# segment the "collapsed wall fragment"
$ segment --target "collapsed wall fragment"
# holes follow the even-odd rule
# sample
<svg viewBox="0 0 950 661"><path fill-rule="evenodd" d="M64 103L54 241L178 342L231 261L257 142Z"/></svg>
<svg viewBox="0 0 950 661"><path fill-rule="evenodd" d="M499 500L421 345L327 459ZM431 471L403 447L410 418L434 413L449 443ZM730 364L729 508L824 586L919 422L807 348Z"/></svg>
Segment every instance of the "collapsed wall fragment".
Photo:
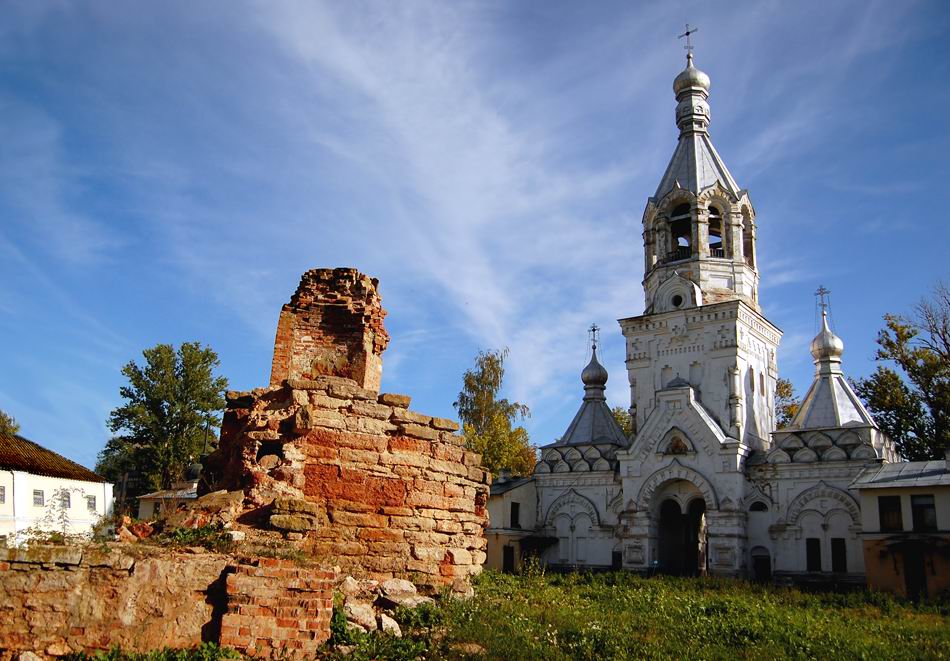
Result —
<svg viewBox="0 0 950 661"><path fill-rule="evenodd" d="M382 322L384 314L375 281L353 269L317 269L306 272L290 303L281 309L270 386L247 392L229 392L219 446L207 462L208 477L216 489L243 490L247 512L242 520L277 529L302 549L351 573L377 578L410 577L419 585L435 587L449 583L465 591L468 577L480 571L484 558L489 475L480 465L480 456L465 450L456 422L411 411L409 396L379 392L381 355L389 339Z"/></svg>

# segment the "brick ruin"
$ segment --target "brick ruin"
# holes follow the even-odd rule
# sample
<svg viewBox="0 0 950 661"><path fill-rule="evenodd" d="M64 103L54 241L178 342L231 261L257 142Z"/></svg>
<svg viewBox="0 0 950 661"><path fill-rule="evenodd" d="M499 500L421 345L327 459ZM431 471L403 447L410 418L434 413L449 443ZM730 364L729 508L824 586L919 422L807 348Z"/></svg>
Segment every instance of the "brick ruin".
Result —
<svg viewBox="0 0 950 661"><path fill-rule="evenodd" d="M362 387L378 391L381 383L382 365L381 355L389 343L389 336L383 325L385 315L377 289L378 281L349 268L315 269L306 272L289 303L284 305L279 316L272 366L270 385L278 385L287 379L309 379L316 376L331 375L352 379Z"/></svg>
<svg viewBox="0 0 950 661"><path fill-rule="evenodd" d="M163 514L165 528L223 525L235 545L225 554L136 542L138 536L151 534L152 526L144 523L118 529L124 544L0 550L0 661L27 651L46 658L119 646L132 653L166 647L191 647L208 640L263 658L311 658L328 638L334 588L346 593L348 626L386 630L398 625L379 608L425 600L413 586L432 592L448 585L456 593L471 594L470 577L482 569L490 476L480 465L480 456L465 450L456 422L411 411L408 395L380 393L381 355L388 342L377 282L353 269L319 269L306 272L290 303L280 311L270 387L228 394L219 447L206 461L198 500L183 510ZM261 557L264 548L296 560Z"/></svg>
<svg viewBox="0 0 950 661"><path fill-rule="evenodd" d="M114 543L105 547L42 547L0 550L0 660L6 661L25 651L41 657L59 657L81 650L108 649L116 645L129 652L143 652L167 647L188 648L209 640L253 656L312 657L328 638L336 573L328 568L298 566L288 561L271 558L241 559L223 554L174 552L158 547L133 547Z"/></svg>
<svg viewBox="0 0 950 661"><path fill-rule="evenodd" d="M481 570L484 558L489 473L480 467L480 456L464 449L457 422L411 411L409 395L378 393L382 353L388 342L376 281L352 269L316 269L305 273L290 303L281 310L276 339L271 386L247 392L229 392L218 450L209 457L208 472L215 489L244 490L246 520L279 530L300 548L355 575L378 579L405 578L431 590L448 584L463 592L468 589L468 578Z"/></svg>

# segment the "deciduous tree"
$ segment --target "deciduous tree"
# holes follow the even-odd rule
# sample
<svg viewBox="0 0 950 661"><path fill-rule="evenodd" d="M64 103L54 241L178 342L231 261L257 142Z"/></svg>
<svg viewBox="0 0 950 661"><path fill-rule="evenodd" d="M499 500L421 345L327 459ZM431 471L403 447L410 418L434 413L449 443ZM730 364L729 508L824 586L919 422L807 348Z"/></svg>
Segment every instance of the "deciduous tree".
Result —
<svg viewBox="0 0 950 661"><path fill-rule="evenodd" d="M220 425L219 412L225 404L224 393L227 387L227 378L213 374L221 362L211 348L193 342L182 344L177 350L171 345L161 343L143 352L144 366L131 361L121 369L129 383L119 389L125 403L111 411L108 425L114 436L99 455L97 472L117 482L123 472L134 471L142 478L142 488L168 488L176 481L181 479L187 466L197 460L202 450L206 437L211 441L216 435L208 429Z"/></svg>
<svg viewBox="0 0 950 661"><path fill-rule="evenodd" d="M776 403L777 426L780 428L788 426L798 411L801 403L795 393L794 388L790 380L782 378L776 380Z"/></svg>
<svg viewBox="0 0 950 661"><path fill-rule="evenodd" d="M614 418L623 431L625 437L629 439L633 430L633 421L628 409L621 406L616 406L611 409L611 412Z"/></svg>
<svg viewBox="0 0 950 661"><path fill-rule="evenodd" d="M479 351L475 361L475 368L464 372L462 388L454 405L462 422L467 448L482 455L482 464L496 476L502 469L510 469L514 475L526 475L532 471L536 462L536 450L530 443L527 431L521 426L515 426L516 421L531 415L528 406L499 397L504 377L504 361L508 353L506 349L501 351Z"/></svg>
<svg viewBox="0 0 950 661"><path fill-rule="evenodd" d="M945 450L950 444L950 289L941 283L935 286L931 297L920 301L911 316L885 315L885 328L878 333L876 360L891 362L895 367L881 366L870 377L853 382L855 389L883 430L894 439L899 453L908 460L917 461L942 458Z"/></svg>
<svg viewBox="0 0 950 661"><path fill-rule="evenodd" d="M0 411L0 435L11 436L18 434L20 430L20 426L14 417L1 410Z"/></svg>

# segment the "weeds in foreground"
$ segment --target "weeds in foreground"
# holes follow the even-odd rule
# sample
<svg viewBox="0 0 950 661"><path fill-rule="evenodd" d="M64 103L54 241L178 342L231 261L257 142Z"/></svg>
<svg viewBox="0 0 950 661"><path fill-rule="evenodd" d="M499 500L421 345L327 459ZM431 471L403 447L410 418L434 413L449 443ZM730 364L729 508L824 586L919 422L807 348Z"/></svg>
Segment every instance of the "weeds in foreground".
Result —
<svg viewBox="0 0 950 661"><path fill-rule="evenodd" d="M162 545L177 546L183 547L188 546L200 546L211 551L224 553L230 550L233 545L232 540L221 527L213 525L207 525L195 528L175 528L164 531L154 538L155 543Z"/></svg>
<svg viewBox="0 0 950 661"><path fill-rule="evenodd" d="M189 649L177 649L165 648L161 650L144 653L137 653L125 652L115 646L108 651L98 652L93 655L88 655L84 653L72 654L64 658L68 661L218 661L226 659L238 659L243 658L239 653L229 648L223 648L213 643L204 643L197 647Z"/></svg>
<svg viewBox="0 0 950 661"><path fill-rule="evenodd" d="M381 635L351 634L339 607L334 618L334 635L324 652L325 658L341 658L344 650L358 659L469 658L563 659L686 658L950 658L950 619L946 600L916 606L880 593L809 593L794 589L764 586L729 579L643 578L629 573L581 574L547 574L535 568L521 577L487 572L476 580L476 596L469 600L449 600L414 610L401 609L394 614L404 633L402 640Z"/></svg>

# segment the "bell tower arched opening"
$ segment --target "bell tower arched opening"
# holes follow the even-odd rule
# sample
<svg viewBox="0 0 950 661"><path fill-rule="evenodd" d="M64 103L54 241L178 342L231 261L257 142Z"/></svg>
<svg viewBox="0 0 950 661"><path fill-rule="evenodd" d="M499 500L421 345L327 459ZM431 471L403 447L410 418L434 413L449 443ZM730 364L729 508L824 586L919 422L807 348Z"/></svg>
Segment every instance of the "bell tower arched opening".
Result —
<svg viewBox="0 0 950 661"><path fill-rule="evenodd" d="M716 207L710 205L708 213L709 256L717 258L725 258L725 254L723 240L723 223L721 211Z"/></svg>
<svg viewBox="0 0 950 661"><path fill-rule="evenodd" d="M668 261L673 261L691 258L692 252L692 216L689 204L681 204L674 209L669 220L671 240L671 251L668 257Z"/></svg>

